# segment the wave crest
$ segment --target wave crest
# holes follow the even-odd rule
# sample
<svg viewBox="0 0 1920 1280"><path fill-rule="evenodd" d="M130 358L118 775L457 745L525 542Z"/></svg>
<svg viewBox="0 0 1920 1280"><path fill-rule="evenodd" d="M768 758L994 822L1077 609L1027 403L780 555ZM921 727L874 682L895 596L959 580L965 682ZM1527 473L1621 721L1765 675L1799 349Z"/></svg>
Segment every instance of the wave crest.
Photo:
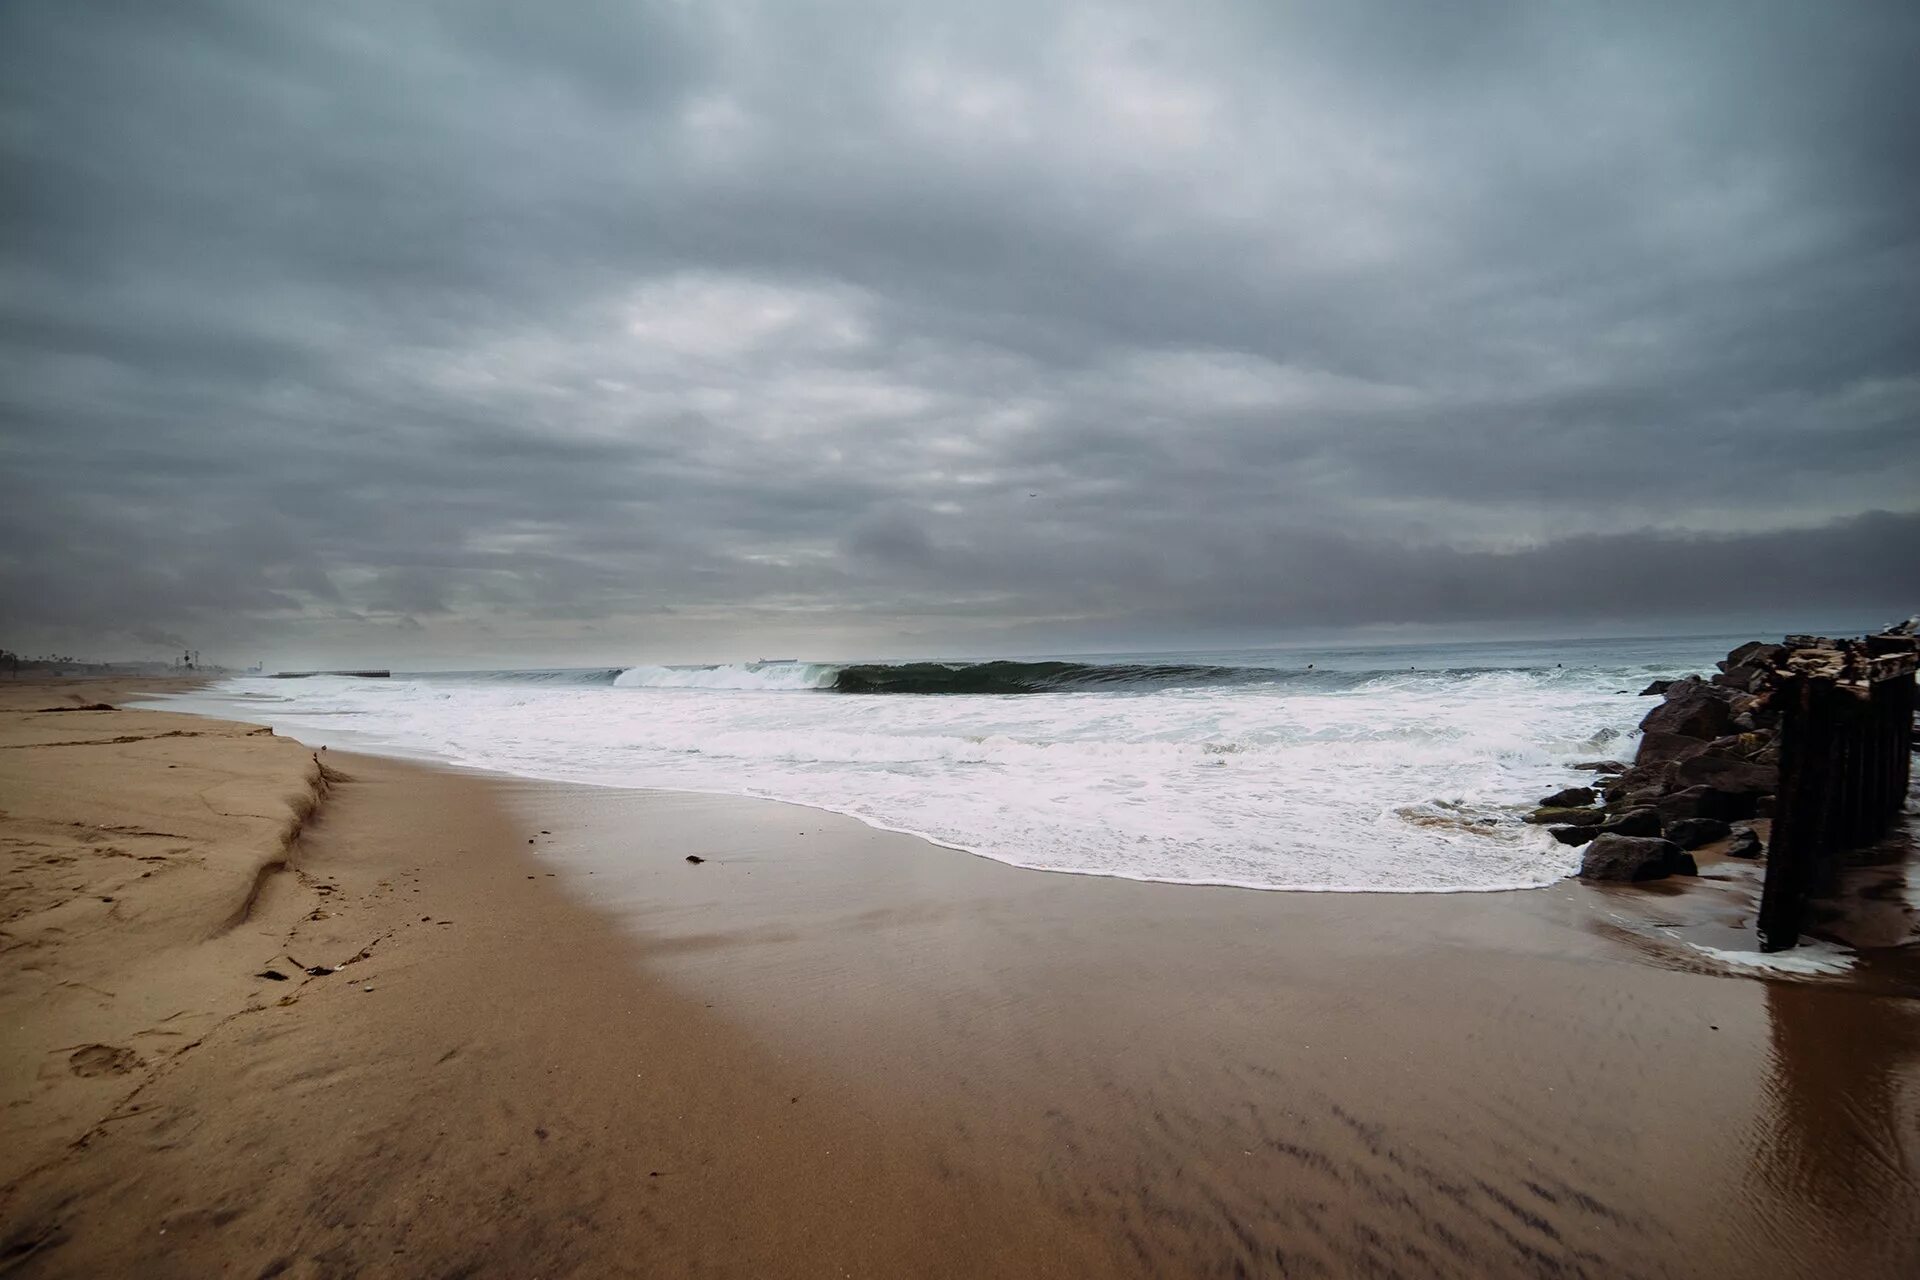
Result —
<svg viewBox="0 0 1920 1280"><path fill-rule="evenodd" d="M612 682L617 688L670 688L716 690L817 690L830 688L838 668L824 663L756 663L701 666L636 666L622 671Z"/></svg>
<svg viewBox="0 0 1920 1280"><path fill-rule="evenodd" d="M764 662L694 666L639 665L620 672L612 683L625 688L828 691L847 694L1004 695L1057 692L1219 687L1308 679L1333 687L1346 687L1379 673L1342 673L1186 664L1106 664L1065 661L985 661L829 664L796 662Z"/></svg>

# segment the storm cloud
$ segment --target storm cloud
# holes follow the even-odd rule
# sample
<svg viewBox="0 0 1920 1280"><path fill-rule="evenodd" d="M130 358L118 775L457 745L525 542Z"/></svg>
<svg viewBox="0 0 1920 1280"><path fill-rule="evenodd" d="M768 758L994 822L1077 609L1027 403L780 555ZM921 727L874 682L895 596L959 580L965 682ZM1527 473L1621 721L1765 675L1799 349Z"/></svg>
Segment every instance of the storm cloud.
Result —
<svg viewBox="0 0 1920 1280"><path fill-rule="evenodd" d="M950 5L612 3L79 4L14 0L0 26L0 643L108 654L187 636L210 657L454 662L942 653L1276 639L1303 628L1424 623L1498 626L1912 608L1920 590L1920 216L1920 8L1909 3Z"/></svg>

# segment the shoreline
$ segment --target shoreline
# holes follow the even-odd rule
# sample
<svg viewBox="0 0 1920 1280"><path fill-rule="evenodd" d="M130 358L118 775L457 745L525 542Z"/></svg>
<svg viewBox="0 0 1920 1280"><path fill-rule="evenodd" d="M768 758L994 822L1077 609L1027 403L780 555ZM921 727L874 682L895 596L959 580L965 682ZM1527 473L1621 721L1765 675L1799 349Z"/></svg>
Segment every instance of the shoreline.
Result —
<svg viewBox="0 0 1920 1280"><path fill-rule="evenodd" d="M466 761L412 744L392 741L364 729L279 724L271 713L257 709L241 712L251 694L226 694L236 707L224 708L212 701L181 713L216 717L258 715L253 723L274 725L276 731L304 736L320 747L322 738L334 748L412 761L431 767L464 770L482 776L539 781L598 789L694 795L789 805L853 819L873 829L1025 871L1183 887L1220 888L1265 892L1325 894L1432 895L1499 893L1550 888L1577 874L1579 853L1549 839L1542 828L1529 829L1534 841L1531 854L1559 860L1553 878L1542 878L1547 869L1529 870L1524 879L1453 884L1409 884L1372 881L1300 882L1139 873L1087 865L1067 865L1032 861L1030 856L952 840L915 826L893 823L855 805L834 803L805 795L755 792L736 787L708 787L673 781L648 783L600 779L521 762L516 766ZM1503 807L1515 814L1527 806L1517 802ZM164 701L144 704L155 710L169 709ZM1540 784L1548 787L1567 780L1557 777Z"/></svg>
<svg viewBox="0 0 1920 1280"><path fill-rule="evenodd" d="M246 941L323 968L371 952L331 974L241 983L242 1005L189 1055L146 1055L154 1074L46 1173L4 1179L5 1242L19 1274L151 1273L442 1274L470 1259L480 1274L824 1273L1205 1275L1252 1272L1490 1274L1794 1274L1819 1265L1901 1275L1920 1231L1912 1133L1920 1132L1920 1003L1839 983L1771 981L1673 969L1611 933L1600 904L1667 899L1563 883L1523 894L1291 894L1032 872L783 802L545 783L328 751L319 757L340 777L256 907L293 932ZM198 737L119 745L134 754L219 746ZM170 712L100 712L169 726L188 720ZM241 734L243 749L291 743Z"/></svg>
<svg viewBox="0 0 1920 1280"><path fill-rule="evenodd" d="M1904 921L1883 902L1889 888L1887 855L1844 868L1824 918L1809 929L1809 940L1820 954L1806 953L1801 962L1761 954L1754 925L1765 861L1727 856L1727 837L1692 848L1702 874L1661 886L1638 884L1628 898L1674 898L1681 909L1667 948L1669 963L1677 955L1708 972L1768 978L1829 977L1852 969L1861 949L1892 957L1894 973L1879 989L1920 991L1920 883L1907 892ZM892 825L852 808L743 790L632 784L473 764L388 742L358 729L336 729L327 737L348 740L344 750L511 783L531 782L609 792L702 797L753 804L781 805L852 820L869 829L1021 871L1191 889L1223 889L1267 893L1383 897L1476 895L1547 891L1582 883L1589 892L1605 891L1580 877L1578 847L1552 846L1571 860L1563 874L1551 881L1447 887L1393 887L1377 885L1289 885L1222 879L1190 879L1038 864L948 841L913 828ZM1889 835L1881 844L1911 847L1920 840L1920 822ZM1771 819L1762 818L1746 823L1765 841L1770 838ZM1637 947L1652 941L1645 928L1623 930ZM218 680L187 681L191 693L218 684ZM176 714L220 717L217 709L202 708ZM142 709L165 710L166 700L137 702ZM310 741L308 746L324 752L328 745Z"/></svg>

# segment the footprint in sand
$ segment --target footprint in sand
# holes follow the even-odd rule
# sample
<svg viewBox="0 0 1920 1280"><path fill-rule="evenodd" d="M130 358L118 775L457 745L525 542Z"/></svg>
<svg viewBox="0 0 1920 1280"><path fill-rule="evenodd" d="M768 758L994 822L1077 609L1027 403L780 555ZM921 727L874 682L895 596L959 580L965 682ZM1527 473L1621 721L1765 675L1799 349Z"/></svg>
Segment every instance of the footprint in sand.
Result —
<svg viewBox="0 0 1920 1280"><path fill-rule="evenodd" d="M127 1074L142 1065L142 1059L132 1049L101 1044L93 1044L82 1047L71 1054L68 1060L70 1071L77 1076L86 1077Z"/></svg>

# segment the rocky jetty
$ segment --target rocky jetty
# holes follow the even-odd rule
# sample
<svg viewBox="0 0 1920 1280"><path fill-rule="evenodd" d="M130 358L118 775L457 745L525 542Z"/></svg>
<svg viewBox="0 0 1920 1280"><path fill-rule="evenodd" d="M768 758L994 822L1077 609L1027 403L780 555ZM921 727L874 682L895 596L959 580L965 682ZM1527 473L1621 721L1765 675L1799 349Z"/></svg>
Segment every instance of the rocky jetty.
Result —
<svg viewBox="0 0 1920 1280"><path fill-rule="evenodd" d="M1589 786L1571 786L1543 799L1525 821L1545 826L1563 844L1584 846L1582 876L1590 879L1643 880L1696 872L1689 851L1725 840L1729 857L1763 857L1767 849L1748 821L1773 817L1780 776L1782 714L1793 681L1881 680L1880 668L1900 660L1908 664L1893 671L1910 681L1919 617L1858 641L1795 635L1780 643L1750 642L1731 650L1712 676L1652 681L1641 695L1660 699L1642 719L1637 751L1632 761L1582 761L1570 767L1596 775Z"/></svg>
<svg viewBox="0 0 1920 1280"><path fill-rule="evenodd" d="M1563 844L1585 846L1581 876L1591 879L1640 881L1696 872L1689 851L1737 835L1740 856L1758 857L1764 849L1750 827L1731 825L1769 814L1779 781L1779 712L1770 704L1789 646L1752 642L1731 651L1712 676L1653 681L1641 695L1660 699L1643 717L1638 748L1632 761L1588 761L1575 767L1597 774L1590 787L1572 787L1542 799L1527 821L1544 825Z"/></svg>

